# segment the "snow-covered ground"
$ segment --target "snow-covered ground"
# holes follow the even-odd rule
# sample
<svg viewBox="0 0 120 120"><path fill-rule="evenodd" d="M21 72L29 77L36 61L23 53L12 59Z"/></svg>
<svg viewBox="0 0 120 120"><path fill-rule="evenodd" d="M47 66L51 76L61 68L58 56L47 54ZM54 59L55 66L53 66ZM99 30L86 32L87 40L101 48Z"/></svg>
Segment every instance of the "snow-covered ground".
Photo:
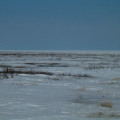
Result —
<svg viewBox="0 0 120 120"><path fill-rule="evenodd" d="M0 73L0 120L119 120L120 118L120 51L0 51L0 71L4 71L8 68L8 73ZM19 73L9 73L9 70L13 70ZM29 73L29 71L36 72L33 74ZM47 73L53 73L51 74L45 74Z"/></svg>

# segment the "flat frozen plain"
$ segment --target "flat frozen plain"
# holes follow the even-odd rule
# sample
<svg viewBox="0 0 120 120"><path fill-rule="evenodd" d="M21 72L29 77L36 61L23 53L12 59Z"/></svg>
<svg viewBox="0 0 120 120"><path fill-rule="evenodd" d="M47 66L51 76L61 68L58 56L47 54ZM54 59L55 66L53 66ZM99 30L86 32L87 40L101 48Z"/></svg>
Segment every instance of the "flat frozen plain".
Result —
<svg viewBox="0 0 120 120"><path fill-rule="evenodd" d="M0 51L0 71L4 71L6 69L11 69L15 71L23 71L23 73L8 73L6 78L3 73L0 73L0 120L119 120L120 118L120 51ZM46 74L24 74L25 71L39 72L42 71L52 73L52 75Z"/></svg>

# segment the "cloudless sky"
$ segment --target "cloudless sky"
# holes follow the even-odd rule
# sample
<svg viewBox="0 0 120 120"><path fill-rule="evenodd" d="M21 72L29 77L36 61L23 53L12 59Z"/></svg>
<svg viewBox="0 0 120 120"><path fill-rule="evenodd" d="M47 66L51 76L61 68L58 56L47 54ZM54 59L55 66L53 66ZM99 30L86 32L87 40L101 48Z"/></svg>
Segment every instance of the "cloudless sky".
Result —
<svg viewBox="0 0 120 120"><path fill-rule="evenodd" d="M120 0L0 0L0 50L120 50Z"/></svg>

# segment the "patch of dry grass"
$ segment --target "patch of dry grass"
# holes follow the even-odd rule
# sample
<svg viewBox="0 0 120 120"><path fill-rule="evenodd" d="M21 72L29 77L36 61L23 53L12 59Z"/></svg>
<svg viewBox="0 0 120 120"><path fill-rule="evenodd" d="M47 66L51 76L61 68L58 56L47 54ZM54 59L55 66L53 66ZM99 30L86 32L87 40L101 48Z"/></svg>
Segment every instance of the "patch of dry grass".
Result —
<svg viewBox="0 0 120 120"><path fill-rule="evenodd" d="M92 117L104 117L105 115L105 113L103 112L94 112L96 113L92 113L87 116L91 118Z"/></svg>
<svg viewBox="0 0 120 120"><path fill-rule="evenodd" d="M113 106L112 102L108 101L104 101L100 102L99 106L110 108L114 107Z"/></svg>
<svg viewBox="0 0 120 120"><path fill-rule="evenodd" d="M116 118L120 117L120 113L117 113L113 112L109 114L109 117L118 117Z"/></svg>
<svg viewBox="0 0 120 120"><path fill-rule="evenodd" d="M87 88L84 86L82 88L81 86L78 90L82 91L86 91Z"/></svg>
<svg viewBox="0 0 120 120"><path fill-rule="evenodd" d="M119 81L120 79L120 78L115 78L111 80Z"/></svg>
<svg viewBox="0 0 120 120"><path fill-rule="evenodd" d="M116 112L108 113L99 111L99 112L90 113L88 116L88 117L93 118L98 118L102 117L109 118L120 118L120 113L116 113L118 112L114 113Z"/></svg>

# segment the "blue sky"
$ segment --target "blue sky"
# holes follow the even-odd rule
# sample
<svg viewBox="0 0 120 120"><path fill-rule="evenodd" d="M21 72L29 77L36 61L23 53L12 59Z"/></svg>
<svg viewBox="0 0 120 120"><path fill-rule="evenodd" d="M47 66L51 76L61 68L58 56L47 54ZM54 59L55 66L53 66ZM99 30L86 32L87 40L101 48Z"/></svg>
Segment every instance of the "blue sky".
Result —
<svg viewBox="0 0 120 120"><path fill-rule="evenodd" d="M0 0L0 50L120 50L120 0Z"/></svg>

